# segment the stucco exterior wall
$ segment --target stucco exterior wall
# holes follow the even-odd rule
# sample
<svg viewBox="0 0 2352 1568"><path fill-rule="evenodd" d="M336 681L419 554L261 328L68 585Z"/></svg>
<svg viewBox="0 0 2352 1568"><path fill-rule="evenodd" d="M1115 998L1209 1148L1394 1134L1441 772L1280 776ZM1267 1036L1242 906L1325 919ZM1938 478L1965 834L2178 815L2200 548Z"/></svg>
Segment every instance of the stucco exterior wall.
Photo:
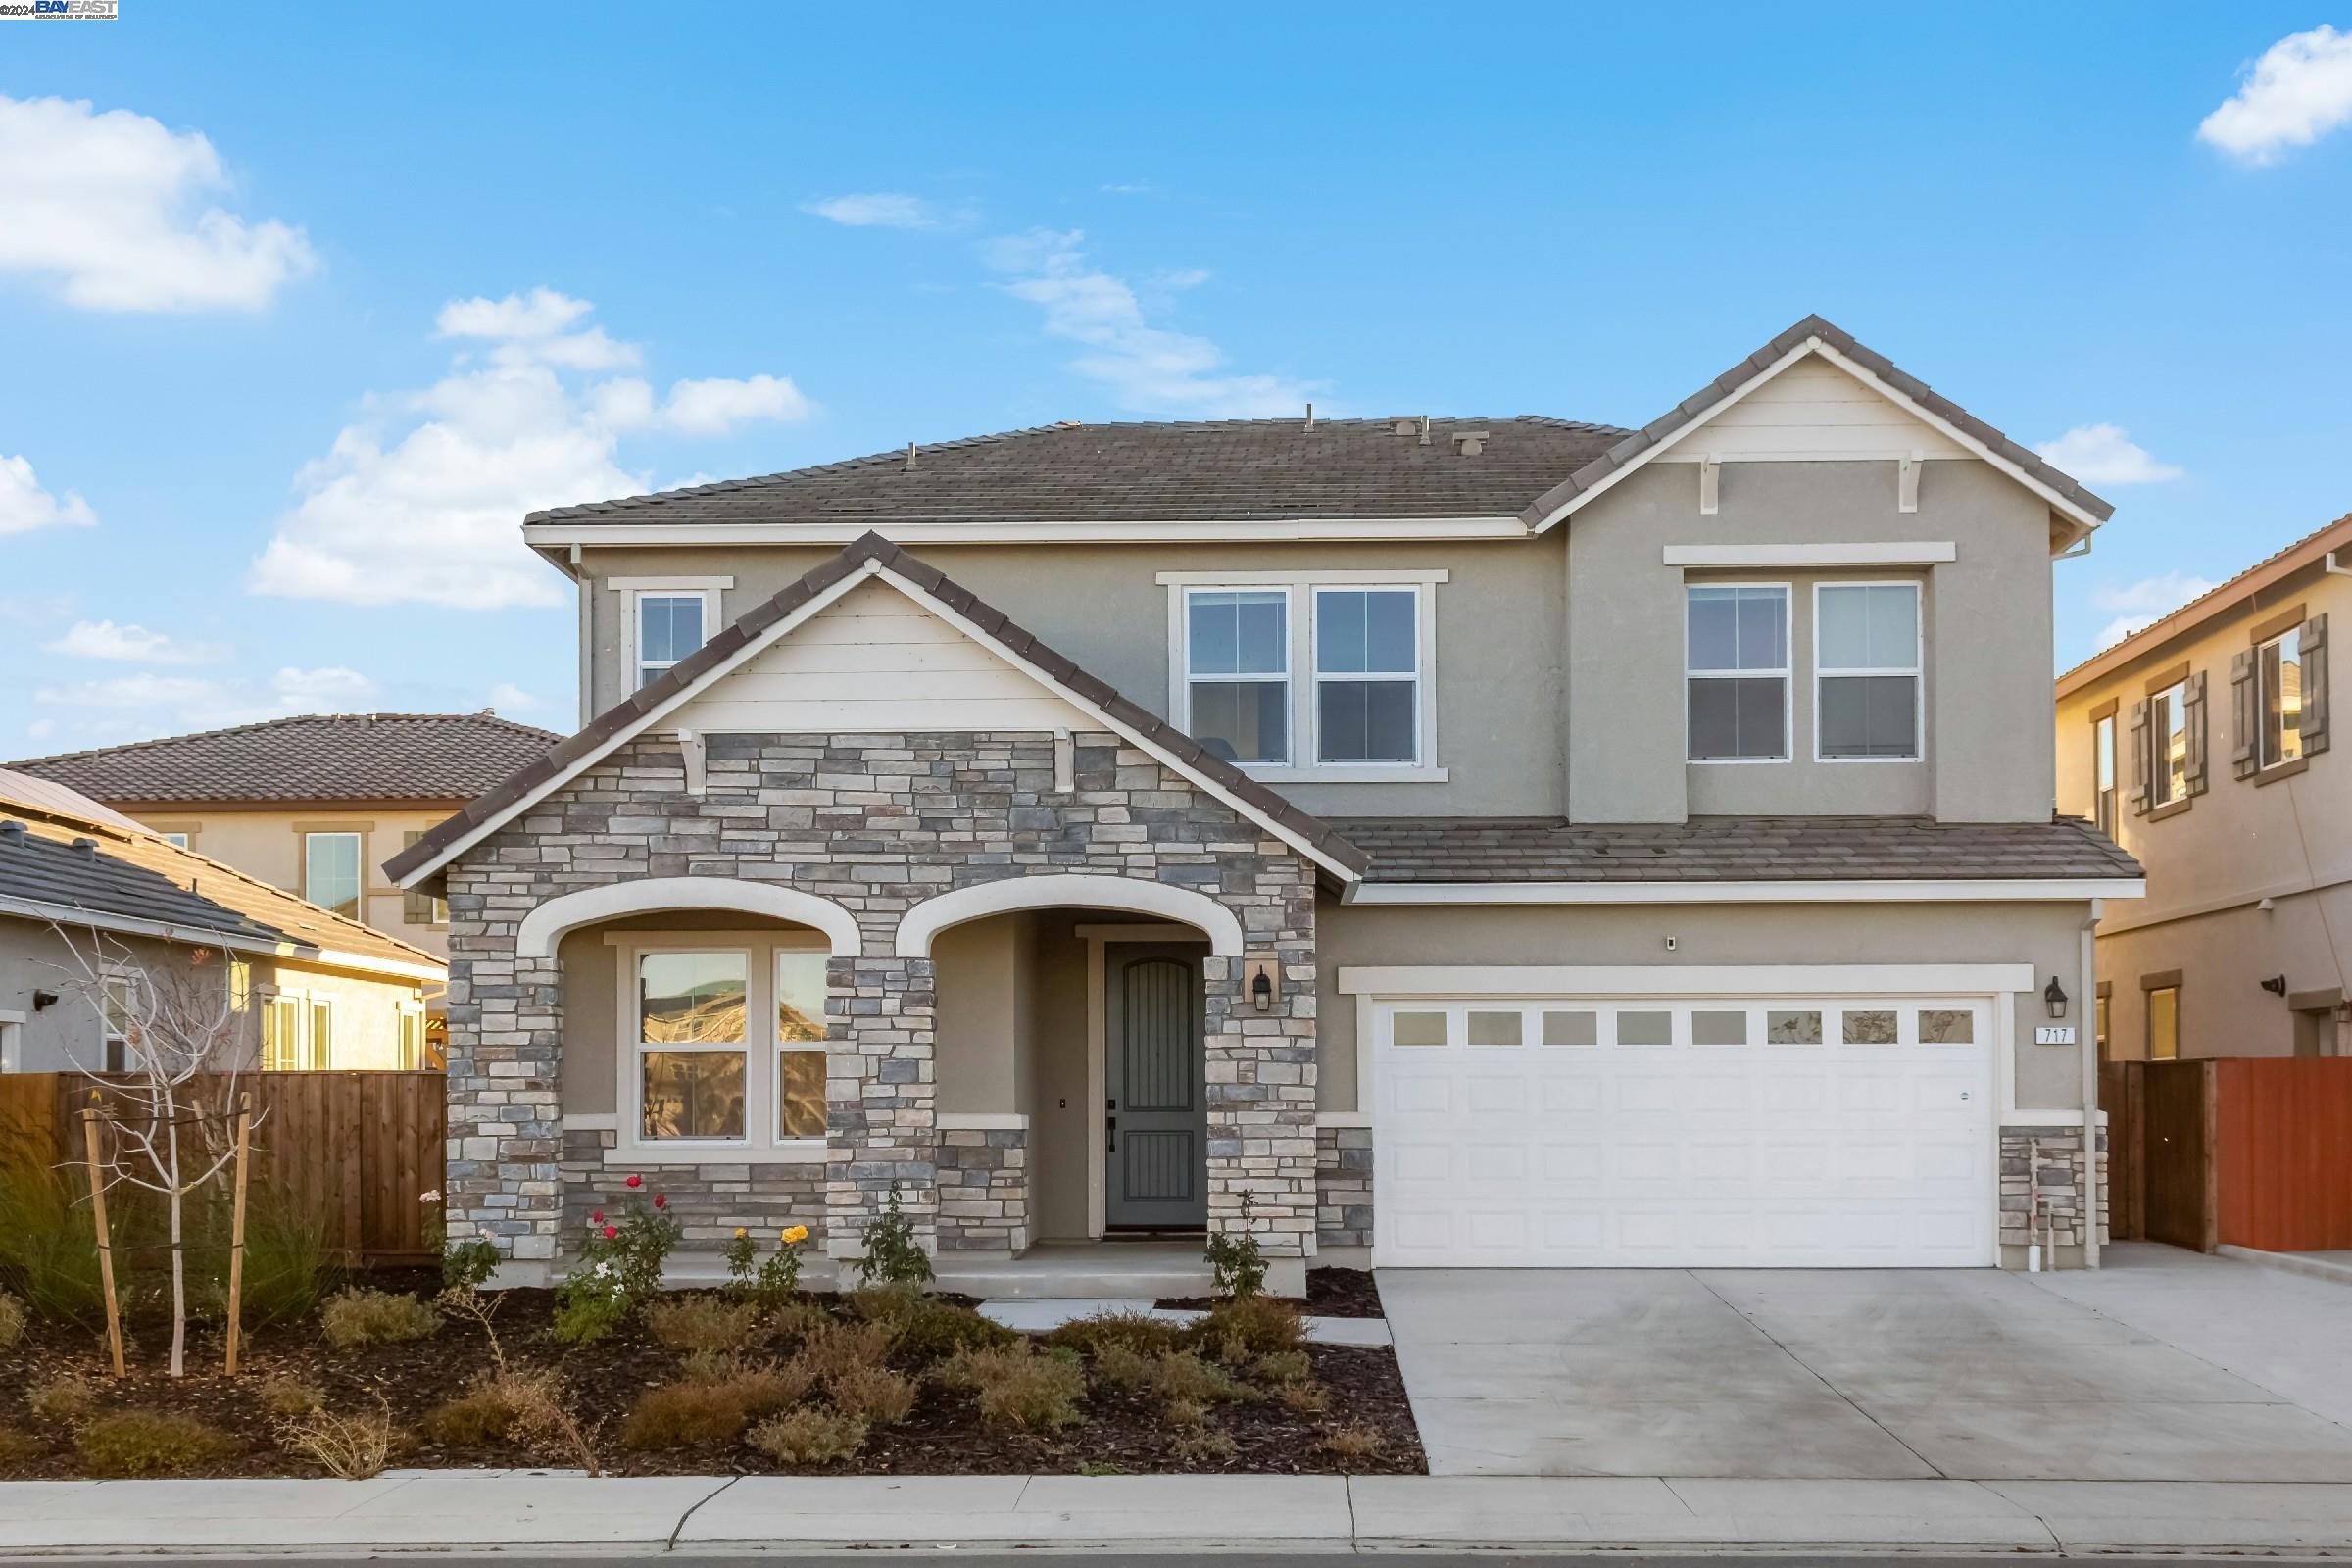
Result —
<svg viewBox="0 0 2352 1568"><path fill-rule="evenodd" d="M2047 506L1984 463L1953 460L1926 464L1915 514L1897 511L1895 463L1769 462L1723 465L1717 515L1698 512L1698 472L1691 465L1654 464L1629 476L1567 521L1568 813L1578 821L1680 821L1692 814L1929 812L1945 821L2034 821L2050 812L2051 742L2040 730L2051 710L2046 669L2051 639ZM1685 568L1663 564L1667 545L1875 544L1950 541L1956 560L1925 568L1885 568L1840 575L1879 580L1926 577L1925 764L1812 762L1809 574L1765 566L1704 576L1799 584L1792 660L1792 759L1788 763L1692 764L1684 762Z"/></svg>
<svg viewBox="0 0 2352 1568"><path fill-rule="evenodd" d="M2112 700L2117 706L2118 840L2147 869L2147 897L2108 903L2098 937L2099 977L2111 987L2110 1054L2118 1060L2143 1057L2147 1047L2142 977L2180 971L2180 1056L2280 1055L2351 1048L2322 1004L2296 1013L2288 1001L2352 997L2352 748L2335 741L2296 773L2239 778L2231 761L2238 742L2230 685L2233 659L2252 646L2252 629L2298 606L2329 616L2331 686L2340 695L2347 666L2340 642L2352 628L2352 581L2314 564L2260 592L2224 599L2201 622L2138 651L2130 661L2066 692L2054 709L2059 809L2094 816L2093 712ZM2131 802L2131 714L2151 682L2183 664L2206 677L2208 787L2183 809L2155 818L2135 812ZM2265 993L2260 982L2282 974L2287 995ZM2346 711L2341 696L2331 698L2333 729Z"/></svg>
<svg viewBox="0 0 2352 1568"><path fill-rule="evenodd" d="M1325 901L1318 917L1321 1004L1317 1104L1325 1111L1358 1110L1355 1000L1338 991L1338 969L1356 965L1657 965L2030 963L2042 982L2056 974L2074 1001L2068 1021L2087 1031L2089 986L2081 972L2080 947L2088 903L1837 905L1819 904L1569 906L1366 906ZM2080 1109L2082 1070L2079 1048L2033 1045L2034 1027L2048 1021L2039 996L2019 996L2014 1007L2016 1100L2022 1109Z"/></svg>

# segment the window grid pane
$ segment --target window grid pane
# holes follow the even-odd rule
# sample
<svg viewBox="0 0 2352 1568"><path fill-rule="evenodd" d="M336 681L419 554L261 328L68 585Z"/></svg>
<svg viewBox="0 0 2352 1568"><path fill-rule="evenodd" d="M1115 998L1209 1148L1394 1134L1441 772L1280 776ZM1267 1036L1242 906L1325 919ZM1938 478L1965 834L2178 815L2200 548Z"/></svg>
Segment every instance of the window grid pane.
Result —
<svg viewBox="0 0 2352 1568"><path fill-rule="evenodd" d="M778 1081L777 1136L781 1138L824 1138L827 1133L825 1086L827 1057L823 1051L786 1050L778 1052Z"/></svg>
<svg viewBox="0 0 2352 1568"><path fill-rule="evenodd" d="M1317 757L1324 762L1412 762L1416 757L1415 683L1408 681L1340 680L1320 682L1318 689Z"/></svg>
<svg viewBox="0 0 2352 1568"><path fill-rule="evenodd" d="M2261 709L2259 764L2266 767L2301 758L2302 677L2298 628L2262 647L2258 660Z"/></svg>
<svg viewBox="0 0 2352 1568"><path fill-rule="evenodd" d="M1516 1047L1523 1044L1523 1014L1516 1010L1474 1010L1467 1014L1467 1043L1473 1047Z"/></svg>
<svg viewBox="0 0 2352 1568"><path fill-rule="evenodd" d="M359 918L361 839L358 833L324 832L305 835L305 901L351 918Z"/></svg>

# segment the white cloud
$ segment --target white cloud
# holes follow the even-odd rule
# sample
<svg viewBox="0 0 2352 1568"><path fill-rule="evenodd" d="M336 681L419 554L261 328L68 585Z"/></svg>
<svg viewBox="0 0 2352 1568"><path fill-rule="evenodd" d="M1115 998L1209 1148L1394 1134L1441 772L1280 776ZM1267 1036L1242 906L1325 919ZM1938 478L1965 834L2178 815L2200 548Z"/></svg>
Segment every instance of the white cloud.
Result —
<svg viewBox="0 0 2352 1568"><path fill-rule="evenodd" d="M0 99L0 269L57 279L68 302L86 309L127 312L263 308L284 283L314 271L318 262L301 228L272 220L253 223L202 199L231 183L218 152L201 132L173 132L155 120L120 109L97 114L89 101Z"/></svg>
<svg viewBox="0 0 2352 1568"><path fill-rule="evenodd" d="M488 695L487 706L495 711L504 713L528 712L547 707L546 701L511 682L501 682L493 686Z"/></svg>
<svg viewBox="0 0 2352 1568"><path fill-rule="evenodd" d="M49 705L112 709L161 707L183 707L217 700L223 691L220 683L199 677L142 673L74 682L35 689L34 702Z"/></svg>
<svg viewBox="0 0 2352 1568"><path fill-rule="evenodd" d="M2052 441L2040 444L2034 449L2044 459L2082 483L2111 485L2166 482L2183 477L2183 468L2159 462L2129 438L2125 428L2111 423L2097 423L2074 427Z"/></svg>
<svg viewBox="0 0 2352 1568"><path fill-rule="evenodd" d="M2242 72L2238 91L2211 113L2199 125L2198 138L2240 159L2257 165L2277 162L2288 149L2304 146L2352 122L2352 34L2325 25L2281 38Z"/></svg>
<svg viewBox="0 0 2352 1568"><path fill-rule="evenodd" d="M913 229L935 226L938 220L928 203L910 194L879 192L849 194L805 204L803 211L850 227L875 226Z"/></svg>
<svg viewBox="0 0 2352 1568"><path fill-rule="evenodd" d="M213 662L226 656L228 650L220 645L182 641L130 622L119 625L111 620L77 621L61 637L45 646L47 651L78 658L167 665Z"/></svg>
<svg viewBox="0 0 2352 1568"><path fill-rule="evenodd" d="M79 494L69 490L62 499L40 486L30 461L21 456L0 458L0 536L57 524L83 526L95 524L95 514Z"/></svg>
<svg viewBox="0 0 2352 1568"><path fill-rule="evenodd" d="M369 399L365 417L340 431L328 453L305 466L294 478L299 498L252 567L250 583L261 594L371 605L417 602L471 609L564 603L560 582L520 545L519 524L532 510L644 493L650 475L623 466L618 445L626 433L655 430L692 436L721 434L750 419L802 419L810 407L791 381L777 376L677 381L658 404L648 384L631 376L581 386L571 374L611 367L610 351L638 352L582 323L589 305L544 288L520 295L451 302L437 317L437 336L494 343L488 365L459 361L445 378L418 393Z"/></svg>
<svg viewBox="0 0 2352 1568"><path fill-rule="evenodd" d="M1074 371L1104 386L1119 406L1130 411L1197 417L1271 416L1298 412L1323 384L1275 376L1223 374L1226 354L1208 339L1152 325L1134 285L1088 265L1079 231L1039 230L991 242L984 252L991 266L1012 278L1002 289L1042 309L1047 333L1081 344L1087 350L1070 364ZM1190 274L1176 273L1152 280L1165 287L1183 287Z"/></svg>
<svg viewBox="0 0 2352 1568"><path fill-rule="evenodd" d="M25 726L25 732L28 737L35 740L43 740L52 735L57 727L55 719L43 717L32 721Z"/></svg>
<svg viewBox="0 0 2352 1568"><path fill-rule="evenodd" d="M365 711L374 707L379 688L369 677L342 665L308 669L280 667L265 682L145 672L38 687L32 695L35 704L122 716L99 725L110 732L166 733L172 729L206 728L256 721L300 712ZM93 727L86 719L77 726L86 731Z"/></svg>
<svg viewBox="0 0 2352 1568"><path fill-rule="evenodd" d="M2218 585L2194 574L2173 571L2121 586L2110 585L2095 589L2091 595L2095 609L2117 613L2098 633L2095 646L2102 650L2151 625L2173 612L2211 591Z"/></svg>

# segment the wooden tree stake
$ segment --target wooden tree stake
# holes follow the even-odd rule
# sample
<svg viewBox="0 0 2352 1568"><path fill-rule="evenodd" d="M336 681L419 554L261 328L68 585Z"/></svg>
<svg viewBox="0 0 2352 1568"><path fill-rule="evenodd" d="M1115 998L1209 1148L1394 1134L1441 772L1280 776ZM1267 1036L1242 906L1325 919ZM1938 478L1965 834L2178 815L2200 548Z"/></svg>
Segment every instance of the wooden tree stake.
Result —
<svg viewBox="0 0 2352 1568"><path fill-rule="evenodd" d="M85 1152L93 1208L93 1219L107 1320L108 1337L114 1376L121 1379L126 1372L105 1196L105 1185L100 1172L100 1138L98 1124L102 1113L95 1108L82 1111Z"/></svg>
<svg viewBox="0 0 2352 1568"><path fill-rule="evenodd" d="M239 1094L232 1212L232 1224L226 1310L225 1372L232 1377L236 1373L240 1344L242 1276L244 1270L249 1158L252 1118L250 1094Z"/></svg>

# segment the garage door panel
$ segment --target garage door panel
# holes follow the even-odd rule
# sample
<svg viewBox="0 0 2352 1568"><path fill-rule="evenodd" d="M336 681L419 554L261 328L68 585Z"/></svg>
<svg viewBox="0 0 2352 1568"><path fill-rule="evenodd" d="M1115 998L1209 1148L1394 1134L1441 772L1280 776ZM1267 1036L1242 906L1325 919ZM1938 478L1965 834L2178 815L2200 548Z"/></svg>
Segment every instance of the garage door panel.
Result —
<svg viewBox="0 0 2352 1568"><path fill-rule="evenodd" d="M1375 1223L1380 1261L1393 1265L1595 1266L1976 1265L1991 1261L1996 1214L1991 1161L1989 1011L1982 1002L1901 999L1690 999L1672 1004L1593 998L1536 998L1475 1003L1483 1036L1526 1039L1527 1046L1466 1045L1459 1015L1446 1045L1392 1046L1375 1010ZM1934 1035L1946 1044L1916 1045L1920 1008L1935 1006ZM1416 1034L1429 1037L1432 1004L1415 1004Z"/></svg>

